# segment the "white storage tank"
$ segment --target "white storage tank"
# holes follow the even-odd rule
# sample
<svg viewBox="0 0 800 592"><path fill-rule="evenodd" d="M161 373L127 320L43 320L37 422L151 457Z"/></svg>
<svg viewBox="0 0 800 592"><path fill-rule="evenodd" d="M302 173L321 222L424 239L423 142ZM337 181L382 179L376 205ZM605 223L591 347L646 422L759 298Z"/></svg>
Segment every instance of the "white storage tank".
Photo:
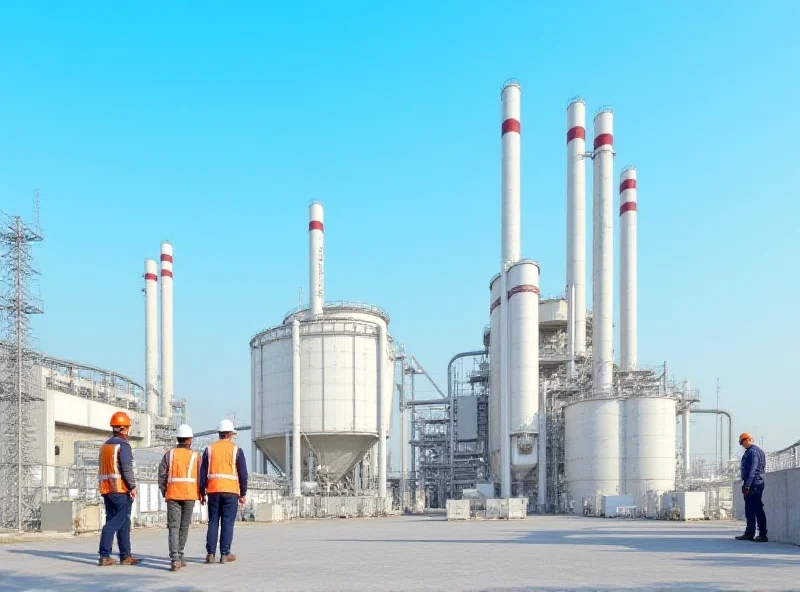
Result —
<svg viewBox="0 0 800 592"><path fill-rule="evenodd" d="M628 495L634 496L638 507L645 507L648 491L671 491L675 488L676 468L676 399L662 397L632 397L626 401L625 448L626 465L625 474L625 488Z"/></svg>
<svg viewBox="0 0 800 592"><path fill-rule="evenodd" d="M393 353L388 337L386 351L379 352L379 330L386 332L389 319L388 314L378 307L357 303L325 303L322 316L310 314L306 308L286 315L282 324L259 333L250 341L254 404L253 438L258 448L283 472L287 469L287 441L292 431L292 322L296 317L300 322L300 361L301 457L305 463L310 450L314 455L316 476L323 481L336 484L378 440L378 378L383 375L383 423L388 434L390 425L393 376Z"/></svg>
<svg viewBox="0 0 800 592"><path fill-rule="evenodd" d="M599 495L619 495L625 493L622 489L624 485L621 479L624 468L624 447L621 441L621 425L625 420L625 401L618 399L587 399L574 402L565 408L565 475L568 494L574 502L578 514L584 502L589 502L596 511Z"/></svg>

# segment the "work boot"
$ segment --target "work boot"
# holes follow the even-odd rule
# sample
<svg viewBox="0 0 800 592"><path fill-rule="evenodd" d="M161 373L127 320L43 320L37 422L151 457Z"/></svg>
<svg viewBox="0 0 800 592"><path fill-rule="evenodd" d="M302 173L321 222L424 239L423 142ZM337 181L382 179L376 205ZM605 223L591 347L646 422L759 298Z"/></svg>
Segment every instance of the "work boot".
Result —
<svg viewBox="0 0 800 592"><path fill-rule="evenodd" d="M178 561L172 561L171 563L170 570L174 572L174 571L178 571L181 567L181 563Z"/></svg>
<svg viewBox="0 0 800 592"><path fill-rule="evenodd" d="M205 562L206 564L210 564L214 563L215 557L215 555L213 554L207 554L205 560Z"/></svg>
<svg viewBox="0 0 800 592"><path fill-rule="evenodd" d="M180 567L183 568L187 567L187 561L186 563L185 559L181 558L180 563Z"/></svg>
<svg viewBox="0 0 800 592"><path fill-rule="evenodd" d="M124 558L120 560L120 565L132 566L137 565L141 563L141 559L136 558L132 556L129 556Z"/></svg>
<svg viewBox="0 0 800 592"><path fill-rule="evenodd" d="M224 564L225 563L232 562L236 561L236 556L232 554L229 554L225 555L221 555L220 562L220 563Z"/></svg>
<svg viewBox="0 0 800 592"><path fill-rule="evenodd" d="M748 534L742 534L744 535L736 536L735 539L738 540L744 540L751 541L755 540L755 539L754 535Z"/></svg>
<svg viewBox="0 0 800 592"><path fill-rule="evenodd" d="M761 534L755 538L754 541L757 542L768 542L769 540L766 534Z"/></svg>
<svg viewBox="0 0 800 592"><path fill-rule="evenodd" d="M100 557L99 560L98 565L102 567L107 566L115 565L117 563L115 559L110 557Z"/></svg>

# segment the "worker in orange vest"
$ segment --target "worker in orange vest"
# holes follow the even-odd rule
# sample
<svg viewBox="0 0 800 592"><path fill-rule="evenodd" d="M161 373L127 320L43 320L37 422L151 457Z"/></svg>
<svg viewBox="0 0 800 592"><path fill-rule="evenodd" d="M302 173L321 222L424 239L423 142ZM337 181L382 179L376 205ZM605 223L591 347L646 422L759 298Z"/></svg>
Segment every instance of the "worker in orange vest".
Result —
<svg viewBox="0 0 800 592"><path fill-rule="evenodd" d="M168 543L172 572L188 565L184 559L184 551L195 504L199 497L199 485L198 480L200 460L200 454L191 450L193 435L192 428L185 423L177 427L177 447L171 449L164 455L159 468L159 486L162 494L167 502L168 533Z"/></svg>
<svg viewBox="0 0 800 592"><path fill-rule="evenodd" d="M230 553L233 536L234 524L239 506L243 506L246 500L248 475L244 453L232 440L235 429L233 423L225 418L218 426L219 440L208 446L203 455L200 472L200 487L201 503L208 503L208 527L206 545L206 564L214 563L219 533L219 542L221 554L220 563L228 563L236 560L236 556Z"/></svg>
<svg viewBox="0 0 800 592"><path fill-rule="evenodd" d="M113 414L110 423L114 435L101 446L99 456L99 489L104 501L106 517L106 521L101 534L99 549L99 566L109 566L117 563L111 556L113 541L116 534L121 565L138 565L141 561L131 555L130 531L132 503L136 496L136 484L134 475L132 450L128 441L131 419L127 413L121 411Z"/></svg>

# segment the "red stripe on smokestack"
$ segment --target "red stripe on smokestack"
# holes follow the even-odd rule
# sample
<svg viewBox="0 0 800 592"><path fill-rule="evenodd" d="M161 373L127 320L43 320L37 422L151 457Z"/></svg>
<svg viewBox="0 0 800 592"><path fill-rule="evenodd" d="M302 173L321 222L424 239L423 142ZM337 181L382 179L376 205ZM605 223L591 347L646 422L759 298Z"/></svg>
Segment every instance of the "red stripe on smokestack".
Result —
<svg viewBox="0 0 800 592"><path fill-rule="evenodd" d="M631 189L636 189L636 179L627 179L621 183L619 190L621 194L624 190Z"/></svg>
<svg viewBox="0 0 800 592"><path fill-rule="evenodd" d="M157 281L157 275L152 273L146 273L145 276L145 280L150 280Z"/></svg>
<svg viewBox="0 0 800 592"><path fill-rule="evenodd" d="M533 285L521 285L513 288L508 292L508 298L510 299L513 295L521 293L534 293L538 295L540 293L538 288Z"/></svg>
<svg viewBox="0 0 800 592"><path fill-rule="evenodd" d="M567 134L567 144L573 140L577 138L585 140L585 127L577 126L570 129Z"/></svg>
<svg viewBox="0 0 800 592"><path fill-rule="evenodd" d="M502 123L501 130L501 137L505 135L506 133L511 132L521 133L521 126L520 121L512 118L506 120Z"/></svg>
<svg viewBox="0 0 800 592"><path fill-rule="evenodd" d="M635 202L626 202L620 206L620 216L629 211L637 211L637 203Z"/></svg>
<svg viewBox="0 0 800 592"><path fill-rule="evenodd" d="M161 276L164 277L168 277L173 278L173 273L171 270L163 269L161 271Z"/></svg>
<svg viewBox="0 0 800 592"><path fill-rule="evenodd" d="M166 261L167 262L173 263L173 256L168 254L161 254L161 261L164 262Z"/></svg>
<svg viewBox="0 0 800 592"><path fill-rule="evenodd" d="M491 304L490 309L490 314L498 307L499 307L501 303L501 299L499 298L498 298Z"/></svg>
<svg viewBox="0 0 800 592"><path fill-rule="evenodd" d="M594 148L595 150L602 146L607 145L613 145L613 134L604 133L597 136L594 140Z"/></svg>
<svg viewBox="0 0 800 592"><path fill-rule="evenodd" d="M323 230L323 223L319 221L310 221L309 224L309 231L314 230L324 231Z"/></svg>

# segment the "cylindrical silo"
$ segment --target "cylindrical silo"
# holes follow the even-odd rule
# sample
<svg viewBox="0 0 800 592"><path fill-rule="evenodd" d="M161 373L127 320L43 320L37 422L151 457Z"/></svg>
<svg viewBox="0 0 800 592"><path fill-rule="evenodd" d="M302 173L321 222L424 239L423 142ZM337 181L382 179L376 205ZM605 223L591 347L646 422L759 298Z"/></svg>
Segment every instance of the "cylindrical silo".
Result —
<svg viewBox="0 0 800 592"><path fill-rule="evenodd" d="M646 493L650 491L663 492L673 490L675 486L676 470L676 399L661 397L631 397L626 402L625 449L626 466L625 473L625 494L634 496L637 508L644 508Z"/></svg>
<svg viewBox="0 0 800 592"><path fill-rule="evenodd" d="M293 377L292 324L296 318L299 322L299 337L300 459L307 458L309 450L313 448L319 480L335 484L360 461L366 451L378 442L380 427L378 421L378 383L381 369L385 370L382 382L384 430L389 431L393 370L391 345L386 345L382 365L378 356L380 331L386 331L389 316L382 309L370 305L351 303L327 303L321 317L314 317L307 309L288 315L281 325L266 330L253 337L250 344L256 358L260 360L261 375L256 377L256 398L260 400L261 417L253 419L252 425L260 429L252 435L257 445L280 470L286 470L285 433L293 431Z"/></svg>
<svg viewBox="0 0 800 592"><path fill-rule="evenodd" d="M517 481L524 480L537 464L538 450L535 439L538 433L539 387L539 265L532 260L521 260L511 265L508 270L509 344L509 377L510 399L509 432L511 439L511 469Z"/></svg>
<svg viewBox="0 0 800 592"><path fill-rule="evenodd" d="M565 409L565 476L568 494L575 503L575 513L582 513L583 504L589 504L595 512L598 508L598 495L614 495L623 493L622 472L624 468L624 447L621 441L621 427L624 428L625 417L625 401L618 399L585 399L569 404Z"/></svg>
<svg viewBox="0 0 800 592"><path fill-rule="evenodd" d="M571 291L572 298L568 336L568 350L579 356L585 355L586 345L586 234L585 155L585 102L579 97L570 102L567 111L567 275L566 282Z"/></svg>
<svg viewBox="0 0 800 592"><path fill-rule="evenodd" d="M593 281L592 368L593 390L597 396L608 396L612 390L613 360L613 180L613 113L608 109L603 109L596 114L594 120L594 144L593 161L594 167L593 190Z"/></svg>
<svg viewBox="0 0 800 592"><path fill-rule="evenodd" d="M635 370L637 365L637 200L637 170L633 167L628 167L621 172L620 179L620 297L620 368L626 371Z"/></svg>
<svg viewBox="0 0 800 592"><path fill-rule="evenodd" d="M174 346L173 337L173 246L166 241L161 244L161 392L162 396L161 415L170 418L172 414L173 386L174 375L173 370L173 350Z"/></svg>
<svg viewBox="0 0 800 592"><path fill-rule="evenodd" d="M144 276L145 282L145 382L147 412L155 415L159 414L158 403L158 389L157 385L158 377L158 314L157 310L158 304L157 284L158 276L157 262L151 259L146 259Z"/></svg>

